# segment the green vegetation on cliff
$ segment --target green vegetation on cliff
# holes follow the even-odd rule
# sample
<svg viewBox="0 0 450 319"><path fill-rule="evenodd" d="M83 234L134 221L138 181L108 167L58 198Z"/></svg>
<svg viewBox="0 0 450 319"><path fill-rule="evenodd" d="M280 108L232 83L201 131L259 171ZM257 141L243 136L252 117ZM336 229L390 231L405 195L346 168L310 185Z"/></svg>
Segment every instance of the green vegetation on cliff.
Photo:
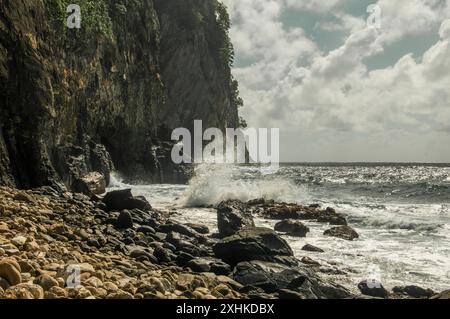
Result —
<svg viewBox="0 0 450 319"><path fill-rule="evenodd" d="M112 36L112 23L109 14L109 1L105 0L79 0L75 3L80 6L81 12L81 32L86 33L90 33L95 32L100 33L106 36ZM64 36L68 30L66 25L69 14L67 11L68 6L75 2L71 0L44 0L44 3L51 17L53 24L57 31L61 31Z"/></svg>

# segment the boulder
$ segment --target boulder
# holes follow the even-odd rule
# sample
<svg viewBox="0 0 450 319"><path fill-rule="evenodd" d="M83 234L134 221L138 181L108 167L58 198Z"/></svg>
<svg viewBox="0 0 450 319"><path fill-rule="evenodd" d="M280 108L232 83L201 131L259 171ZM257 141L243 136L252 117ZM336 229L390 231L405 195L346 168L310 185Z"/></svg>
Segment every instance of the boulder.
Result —
<svg viewBox="0 0 450 319"><path fill-rule="evenodd" d="M200 258L195 258L189 261L186 265L186 267L189 267L192 271L201 273L202 272L210 272L214 273L218 275L226 275L230 273L231 269L229 265L225 263L218 259L206 257L198 257Z"/></svg>
<svg viewBox="0 0 450 319"><path fill-rule="evenodd" d="M264 228L249 227L241 230L234 235L225 238L219 241L213 248L215 255L230 265L234 265L243 261L260 260L264 260L268 261L275 260L274 257L281 256L293 256L293 252L287 242L270 229Z"/></svg>
<svg viewBox="0 0 450 319"><path fill-rule="evenodd" d="M303 252L304 251L315 252L322 253L325 251L320 248L309 244L306 244L306 245L302 247Z"/></svg>
<svg viewBox="0 0 450 319"><path fill-rule="evenodd" d="M370 297L386 298L389 296L389 292L385 289L381 283L368 283L366 279L358 284L358 288L363 295L372 296Z"/></svg>
<svg viewBox="0 0 450 319"><path fill-rule="evenodd" d="M301 267L289 267L285 265L260 261L240 262L235 268L233 272L233 278L238 282L244 286L241 292L259 289L263 289L265 293L277 293L287 299L293 298L308 299L343 299L352 295L348 290L341 286L325 282L316 275L312 270Z"/></svg>
<svg viewBox="0 0 450 319"><path fill-rule="evenodd" d="M290 219L289 219L278 222L275 226L275 230L279 232L283 232L287 234L288 235L298 237L306 237L306 234L311 230L306 226L302 223L302 222Z"/></svg>
<svg viewBox="0 0 450 319"><path fill-rule="evenodd" d="M429 289L425 289L417 286L412 285L408 286L398 286L393 288L393 292L396 293L406 295L415 298L429 298L436 294L435 293L435 292Z"/></svg>
<svg viewBox="0 0 450 319"><path fill-rule="evenodd" d="M281 289L287 288L291 282L295 279L303 278L305 275L296 270L283 265L268 262L256 261L250 261L248 262L242 262L236 265L232 275L234 280L246 287L254 287L263 289L267 293L273 293Z"/></svg>
<svg viewBox="0 0 450 319"><path fill-rule="evenodd" d="M245 227L253 227L254 223L252 215L248 208L243 202L230 200L228 201L222 202L218 205L217 209L217 213L219 234L223 237L234 235L236 232Z"/></svg>
<svg viewBox="0 0 450 319"><path fill-rule="evenodd" d="M121 211L116 221L116 222L115 226L120 229L125 229L132 228L133 226L133 221L131 213L127 210L122 210L124 211Z"/></svg>
<svg viewBox="0 0 450 319"><path fill-rule="evenodd" d="M131 194L131 189L126 189L122 190L119 190L108 192L103 199L103 201L109 211L120 211L126 209L130 210L134 209L138 209L143 211L147 211L152 209L151 205L148 202L145 198L141 196L133 197L132 192Z"/></svg>
<svg viewBox="0 0 450 319"><path fill-rule="evenodd" d="M360 237L359 236L358 234L355 230L348 226L338 226L340 227L335 227L325 231L323 235L335 237L351 241Z"/></svg>
<svg viewBox="0 0 450 319"><path fill-rule="evenodd" d="M93 194L98 195L102 194L106 192L106 180L103 174L96 172L91 172L86 174L80 178L75 179L71 186L71 188L74 192L78 192L89 195Z"/></svg>

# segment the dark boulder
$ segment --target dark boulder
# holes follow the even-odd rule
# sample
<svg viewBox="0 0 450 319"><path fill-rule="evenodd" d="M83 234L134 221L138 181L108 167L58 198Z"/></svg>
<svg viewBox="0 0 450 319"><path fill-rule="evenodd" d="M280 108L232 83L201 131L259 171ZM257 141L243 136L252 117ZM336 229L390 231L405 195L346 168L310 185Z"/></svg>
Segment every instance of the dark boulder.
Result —
<svg viewBox="0 0 450 319"><path fill-rule="evenodd" d="M223 237L234 235L236 232L245 227L253 227L254 223L253 218L251 213L248 209L247 205L239 201L228 200L230 201L221 202L217 208L217 213L219 234Z"/></svg>
<svg viewBox="0 0 450 319"><path fill-rule="evenodd" d="M121 211L116 221L115 226L120 229L125 229L132 228L133 226L133 219L131 214L128 210L124 210L122 211Z"/></svg>
<svg viewBox="0 0 450 319"><path fill-rule="evenodd" d="M191 228L200 234L209 234L210 231L208 227L204 225L191 223L187 223L186 226Z"/></svg>
<svg viewBox="0 0 450 319"><path fill-rule="evenodd" d="M358 288L363 295L372 296L370 297L386 298L389 296L389 292L383 287L381 283L377 282L368 282L366 279L358 284Z"/></svg>
<svg viewBox="0 0 450 319"><path fill-rule="evenodd" d="M137 228L136 232L138 232L146 234L155 234L155 231L152 227L144 225L145 226L141 226Z"/></svg>
<svg viewBox="0 0 450 319"><path fill-rule="evenodd" d="M289 267L285 265L260 261L250 261L237 264L233 272L233 278L244 286L244 290L248 287L253 288L254 287L262 289L267 293L277 293L284 298L293 297L303 299L343 299L352 296L350 292L341 286L325 282L309 269L300 267Z"/></svg>
<svg viewBox="0 0 450 319"><path fill-rule="evenodd" d="M286 220L285 220L278 222L275 226L275 230L279 232L283 232L287 234L288 235L298 237L306 237L306 234L311 230L306 226L302 223L302 222L290 219Z"/></svg>
<svg viewBox="0 0 450 319"><path fill-rule="evenodd" d="M303 252L304 251L315 252L322 253L325 251L321 249L321 248L313 246L314 245L307 244L306 245L302 247Z"/></svg>
<svg viewBox="0 0 450 319"><path fill-rule="evenodd" d="M335 237L351 241L360 237L359 236L358 234L355 230L348 226L338 226L340 227L335 227L325 231L324 235L328 236Z"/></svg>
<svg viewBox="0 0 450 319"><path fill-rule="evenodd" d="M286 289L294 279L304 278L303 274L296 270L285 266L273 263L258 261L251 261L249 262L242 262L237 264L233 272L233 279L245 286L255 287L263 289L267 293L273 293L281 289Z"/></svg>
<svg viewBox="0 0 450 319"><path fill-rule="evenodd" d="M103 201L106 205L109 211L118 211L126 209L132 210L133 209L138 209L143 211L147 211L152 209L151 205L148 202L145 198L141 196L133 197L132 192L131 194L131 189L125 189L123 190L119 190L108 192L103 199Z"/></svg>
<svg viewBox="0 0 450 319"><path fill-rule="evenodd" d="M159 231L165 233L175 232L186 236L193 237L197 237L201 234L198 233L193 229L188 226L176 223L173 222L173 221L169 222L170 223L160 225L158 228Z"/></svg>
<svg viewBox="0 0 450 319"><path fill-rule="evenodd" d="M270 229L250 227L242 229L234 235L223 239L213 246L213 250L216 256L229 264L234 265L242 261L261 260L269 261L274 260L274 257L293 256L293 252L287 242Z"/></svg>
<svg viewBox="0 0 450 319"><path fill-rule="evenodd" d="M217 275L227 275L232 271L229 265L216 258L204 257L198 257L200 258L195 258L187 262L186 267L189 267L192 271L197 272L211 272Z"/></svg>
<svg viewBox="0 0 450 319"><path fill-rule="evenodd" d="M435 293L435 292L429 289L425 289L417 286L411 285L409 286L404 286L402 287L398 286L393 288L394 293L406 295L415 298L429 298L436 294Z"/></svg>

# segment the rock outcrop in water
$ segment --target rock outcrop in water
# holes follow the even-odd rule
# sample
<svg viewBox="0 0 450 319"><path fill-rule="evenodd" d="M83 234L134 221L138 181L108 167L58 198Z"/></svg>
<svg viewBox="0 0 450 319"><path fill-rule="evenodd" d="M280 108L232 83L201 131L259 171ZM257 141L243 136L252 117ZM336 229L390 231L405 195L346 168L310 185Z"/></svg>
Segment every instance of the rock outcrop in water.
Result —
<svg viewBox="0 0 450 319"><path fill-rule="evenodd" d="M226 15L216 0L94 0L89 10L84 5L87 1L81 2L82 20L81 30L65 28L66 7L71 1L59 0L30 1L26 0L2 0L0 6L0 121L0 184L24 188L51 185L58 187L65 185L77 191L84 191L83 177L93 172L101 173L108 184L109 173L114 167L130 180L176 182L185 181L183 170L170 161L170 130L177 127L190 127L195 119L203 120L207 127L234 127L238 126L236 87L231 76L229 64L230 55Z"/></svg>

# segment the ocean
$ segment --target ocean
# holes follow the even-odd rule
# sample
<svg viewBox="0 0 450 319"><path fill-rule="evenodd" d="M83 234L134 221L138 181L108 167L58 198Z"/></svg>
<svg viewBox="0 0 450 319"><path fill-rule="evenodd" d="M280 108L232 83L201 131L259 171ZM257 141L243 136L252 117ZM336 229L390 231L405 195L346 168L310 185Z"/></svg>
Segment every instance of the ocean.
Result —
<svg viewBox="0 0 450 319"><path fill-rule="evenodd" d="M240 166L205 164L197 165L195 176L188 185L125 185L116 175L111 182L110 189L130 187L134 195L144 195L154 207L175 212L174 217L177 221L200 223L209 226L212 231L216 230L216 210L209 207L227 199L237 199L245 201L257 198L263 198L292 203L307 204L320 204L324 207L330 206L346 216L349 223L360 235L359 239L351 242L323 236L323 232L331 226L307 221L306 225L311 229L306 238L285 237L298 257L307 256L319 262L323 268L340 271L326 271L332 279L354 291L360 280L377 277L387 289L400 285L415 285L440 291L450 289L450 164L340 164L283 164L277 173L267 174L257 166ZM322 248L326 252L319 254L300 250L306 243ZM273 227L276 222L256 218L257 226Z"/></svg>

